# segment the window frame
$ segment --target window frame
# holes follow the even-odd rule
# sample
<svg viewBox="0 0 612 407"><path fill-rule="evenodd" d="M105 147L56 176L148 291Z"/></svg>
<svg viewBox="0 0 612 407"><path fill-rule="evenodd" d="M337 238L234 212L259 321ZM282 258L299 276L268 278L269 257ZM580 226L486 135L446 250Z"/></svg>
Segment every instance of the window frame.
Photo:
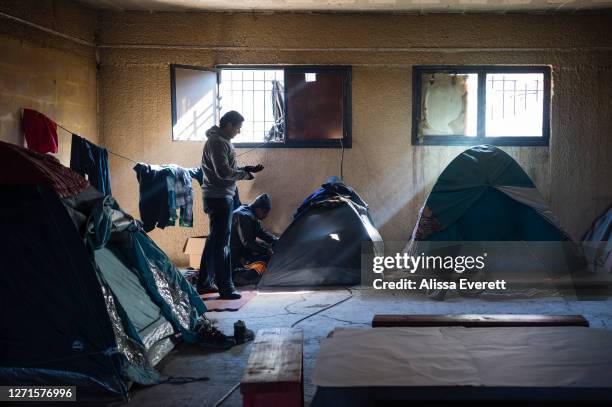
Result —
<svg viewBox="0 0 612 407"><path fill-rule="evenodd" d="M220 79L222 70L283 70L285 84L287 73L314 73L337 72L344 73L342 114L343 135L342 139L330 140L321 139L305 140L292 140L287 137L287 125L285 129L285 140L281 142L249 142L233 143L234 147L241 148L352 148L352 67L344 65L244 65L224 64L216 65L212 68L175 64L171 64L171 99L172 128L176 123L176 98L175 69L194 69L217 73L217 97L220 97ZM284 86L285 123L290 113L287 109L288 88ZM219 113L219 104L215 110L218 119ZM173 139L172 141L186 141Z"/></svg>
<svg viewBox="0 0 612 407"><path fill-rule="evenodd" d="M217 77L216 84L216 94L218 99L219 91L219 77L220 73L217 69L197 66L178 64L170 64L171 99L171 142L201 142L198 140L178 140L174 139L174 127L178 120L177 116L176 93L176 69L188 69L209 72L215 73ZM215 117L214 122L218 123L219 118L218 109L214 108L214 113Z"/></svg>
<svg viewBox="0 0 612 407"><path fill-rule="evenodd" d="M285 108L285 121L287 124L290 113L286 108L288 99L287 78L287 73L320 73L333 72L344 73L344 82L342 85L342 97L343 101L342 110L342 115L343 135L341 139L333 140L326 140L322 139L316 140L290 140L285 133L285 146L296 148L352 148L352 66L330 65L301 65L299 66L287 66L283 67L285 78L284 98Z"/></svg>
<svg viewBox="0 0 612 407"><path fill-rule="evenodd" d="M550 138L551 79L551 67L539 65L529 66L473 65L463 65L457 66L447 65L413 66L412 73L412 128L411 141L412 145L436 145L443 146L488 144L504 146L548 146ZM543 92L542 137L493 137L485 135L486 123L486 75L492 73L526 73L543 74ZM477 137L472 137L461 135L427 135L419 139L419 125L421 114L421 95L422 91L421 82L421 76L434 73L474 73L478 75Z"/></svg>

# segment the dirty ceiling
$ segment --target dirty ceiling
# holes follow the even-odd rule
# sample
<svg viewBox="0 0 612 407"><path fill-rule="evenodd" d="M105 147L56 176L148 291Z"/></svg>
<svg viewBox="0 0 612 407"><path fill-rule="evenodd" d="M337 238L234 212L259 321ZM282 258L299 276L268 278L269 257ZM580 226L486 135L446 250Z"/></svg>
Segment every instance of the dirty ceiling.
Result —
<svg viewBox="0 0 612 407"><path fill-rule="evenodd" d="M421 13L438 12L496 12L500 13L509 12L572 12L576 11L612 8L612 0L244 0L240 1L232 0L77 0L93 8L120 11L136 10L143 11L345 11L352 12L375 11Z"/></svg>

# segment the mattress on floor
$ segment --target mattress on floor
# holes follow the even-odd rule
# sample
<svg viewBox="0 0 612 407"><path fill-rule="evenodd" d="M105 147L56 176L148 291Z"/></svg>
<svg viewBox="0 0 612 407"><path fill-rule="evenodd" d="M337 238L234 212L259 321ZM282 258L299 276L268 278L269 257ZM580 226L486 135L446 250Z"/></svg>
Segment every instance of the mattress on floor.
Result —
<svg viewBox="0 0 612 407"><path fill-rule="evenodd" d="M430 388L456 386L478 386L506 388L612 388L612 332L603 330L581 327L466 328L462 327L436 327L432 328L416 328L336 329L331 337L323 340L313 375L313 383L320 387L340 388L407 387Z"/></svg>

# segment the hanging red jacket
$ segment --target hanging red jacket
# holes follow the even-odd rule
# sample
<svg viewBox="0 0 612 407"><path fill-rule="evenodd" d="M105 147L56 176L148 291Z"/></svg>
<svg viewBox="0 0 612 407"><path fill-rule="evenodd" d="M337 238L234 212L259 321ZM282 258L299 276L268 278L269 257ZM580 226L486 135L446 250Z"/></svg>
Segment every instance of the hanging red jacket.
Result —
<svg viewBox="0 0 612 407"><path fill-rule="evenodd" d="M58 153L58 147L57 124L42 113L31 109L23 109L22 125L24 130L26 141L29 149L41 153L46 153L50 152L54 153Z"/></svg>

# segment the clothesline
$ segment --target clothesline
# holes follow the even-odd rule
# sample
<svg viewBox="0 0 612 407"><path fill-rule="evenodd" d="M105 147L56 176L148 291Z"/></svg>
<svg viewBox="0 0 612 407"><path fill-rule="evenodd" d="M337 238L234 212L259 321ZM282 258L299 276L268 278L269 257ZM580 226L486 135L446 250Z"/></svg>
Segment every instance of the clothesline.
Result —
<svg viewBox="0 0 612 407"><path fill-rule="evenodd" d="M107 148L106 147L107 152L114 155L124 159L132 162L133 163L137 164L138 162L134 160L117 153L114 152ZM77 134L73 132L72 132L63 126L57 123L56 124L57 126L62 129L69 133L73 134Z"/></svg>
<svg viewBox="0 0 612 407"><path fill-rule="evenodd" d="M133 163L138 164L138 162L130 158L114 152L107 148L106 147L107 152L116 156L132 162ZM257 149L262 146L266 144L265 142L259 144L252 148L246 151L236 155L236 157L239 157ZM67 132L72 134L76 134L67 129L63 126L57 123L56 123L58 127L59 127Z"/></svg>

